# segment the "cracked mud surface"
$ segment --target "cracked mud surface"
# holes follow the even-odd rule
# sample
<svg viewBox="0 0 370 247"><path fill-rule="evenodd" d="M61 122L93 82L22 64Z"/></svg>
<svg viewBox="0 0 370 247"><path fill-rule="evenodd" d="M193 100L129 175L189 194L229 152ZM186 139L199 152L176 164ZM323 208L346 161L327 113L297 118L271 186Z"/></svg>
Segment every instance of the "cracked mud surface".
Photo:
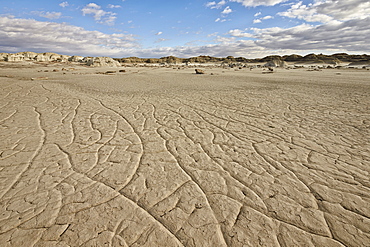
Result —
<svg viewBox="0 0 370 247"><path fill-rule="evenodd" d="M271 75L262 75L261 71L241 72L214 70L215 75L194 75L191 70L143 69L138 72L112 76L88 74L54 74L46 81L33 81L25 79L36 70L30 68L22 70L10 69L1 71L14 77L1 77L0 118L1 149L0 158L0 246L370 246L370 90L369 71L344 71L338 76L334 71L310 72L302 70L281 71Z"/></svg>

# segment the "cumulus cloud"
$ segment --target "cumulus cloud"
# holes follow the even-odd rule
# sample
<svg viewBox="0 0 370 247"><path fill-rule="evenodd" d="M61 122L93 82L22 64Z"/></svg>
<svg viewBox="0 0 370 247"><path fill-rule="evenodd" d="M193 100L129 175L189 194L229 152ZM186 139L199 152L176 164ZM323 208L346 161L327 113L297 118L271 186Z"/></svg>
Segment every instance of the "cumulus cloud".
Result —
<svg viewBox="0 0 370 247"><path fill-rule="evenodd" d="M230 0L230 2L234 2L241 3L243 6L248 7L265 6L273 6L287 1L289 0Z"/></svg>
<svg viewBox="0 0 370 247"><path fill-rule="evenodd" d="M301 2L295 3L297 4L292 5L290 9L284 12L282 12L278 13L278 15L287 17L291 18L295 18L304 20L308 22L319 22L324 23L329 22L333 20L333 18L328 15L318 13L316 9L312 4L308 5L305 5Z"/></svg>
<svg viewBox="0 0 370 247"><path fill-rule="evenodd" d="M158 32L154 35L160 35L164 33L160 31L161 32Z"/></svg>
<svg viewBox="0 0 370 247"><path fill-rule="evenodd" d="M231 8L228 6L221 12L221 14L225 15L229 14L233 12Z"/></svg>
<svg viewBox="0 0 370 247"><path fill-rule="evenodd" d="M109 25L114 25L114 24L116 18L116 14L112 12L108 12L101 9L101 6L98 5L94 3L88 3L82 10L82 12L84 16L87 15L93 15L94 19L99 23Z"/></svg>
<svg viewBox="0 0 370 247"><path fill-rule="evenodd" d="M234 29L232 30L231 30L227 33L230 35L234 37L246 37L250 38L253 37L253 34L249 33L239 29Z"/></svg>
<svg viewBox="0 0 370 247"><path fill-rule="evenodd" d="M271 16L264 16L264 17L257 19L253 20L253 23L260 23L263 21L261 20L273 19L273 17Z"/></svg>
<svg viewBox="0 0 370 247"><path fill-rule="evenodd" d="M370 17L363 19L356 19L343 22L333 22L324 24L317 26L312 26L307 24L303 24L298 26L286 29L279 28L259 29L251 29L255 32L253 37L257 39L256 44L269 49L282 49L305 50L326 50L349 51L356 51L369 52L368 40L370 39Z"/></svg>
<svg viewBox="0 0 370 247"><path fill-rule="evenodd" d="M318 14L322 14L331 16L336 19L339 20L362 19L370 17L370 1L366 0L348 0L344 1L324 0L320 0L315 3L312 7L316 10Z"/></svg>
<svg viewBox="0 0 370 247"><path fill-rule="evenodd" d="M61 3L58 5L64 8L70 5L69 4L67 1Z"/></svg>
<svg viewBox="0 0 370 247"><path fill-rule="evenodd" d="M220 23L225 22L228 20L226 19L217 18L215 21L216 22L222 22Z"/></svg>
<svg viewBox="0 0 370 247"><path fill-rule="evenodd" d="M333 21L345 21L353 19L362 19L370 17L370 1L366 0L351 0L345 1L323 0L316 0L315 2L307 5L303 4L302 1L292 5L287 11L278 13L279 15L291 18L295 18L304 20L310 22L316 22L327 23Z"/></svg>
<svg viewBox="0 0 370 247"><path fill-rule="evenodd" d="M210 7L212 9L221 9L227 2L224 0L219 1L221 2L216 3L215 1L211 2L207 2L206 5L206 7Z"/></svg>
<svg viewBox="0 0 370 247"><path fill-rule="evenodd" d="M252 38L257 46L270 51L281 50L298 52L318 50L322 51L353 52L370 53L370 48L367 41L370 39L370 17L362 19L353 19L341 22L333 21L316 26L307 24L303 24L286 29L278 27L266 28L252 28L243 30L235 29L229 31L228 35L239 38Z"/></svg>
<svg viewBox="0 0 370 247"><path fill-rule="evenodd" d="M262 20L273 19L273 17L271 16L265 16L261 18Z"/></svg>
<svg viewBox="0 0 370 247"><path fill-rule="evenodd" d="M89 31L82 28L64 23L44 22L28 19L21 19L5 17L0 17L0 50L5 52L30 51L41 52L50 51L62 54L89 56L115 56L125 50L131 48L138 47L135 39L132 35L122 34L107 34L97 31Z"/></svg>
<svg viewBox="0 0 370 247"><path fill-rule="evenodd" d="M51 19L59 19L62 15L62 13L60 12L50 12L38 11L34 11L30 13L33 14L34 14L44 18Z"/></svg>
<svg viewBox="0 0 370 247"><path fill-rule="evenodd" d="M208 2L204 5L207 7L212 7L216 5L216 2L214 1L212 2Z"/></svg>

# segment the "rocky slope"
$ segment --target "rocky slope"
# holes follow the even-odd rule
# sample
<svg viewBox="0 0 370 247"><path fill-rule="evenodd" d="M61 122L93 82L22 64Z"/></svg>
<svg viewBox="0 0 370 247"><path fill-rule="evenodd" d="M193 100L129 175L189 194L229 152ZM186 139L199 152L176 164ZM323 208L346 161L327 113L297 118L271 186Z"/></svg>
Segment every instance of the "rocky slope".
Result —
<svg viewBox="0 0 370 247"><path fill-rule="evenodd" d="M112 58L106 57L90 57L74 56L62 55L54 53L46 53L24 52L14 53L16 54L6 53L0 53L0 61L15 62L20 62L24 61L33 62L60 62L64 63L73 62L78 63L89 66L96 67L119 67L120 63Z"/></svg>
<svg viewBox="0 0 370 247"><path fill-rule="evenodd" d="M370 55L351 55L344 53L339 53L331 55L317 54L310 54L303 56L295 54L282 56L276 55L267 56L263 58L250 59L242 57L236 57L230 56L222 58L207 56L201 56L186 58L181 58L170 56L159 58L142 58L134 57L120 58L98 57L69 56L52 53L19 52L14 54L8 53L0 53L0 61L16 62L20 61L47 62L75 62L96 67L100 66L113 67L117 67L121 64L129 63L133 64L137 63L144 64L142 63L177 64L188 64L211 63L228 64L243 63L286 64L286 62L300 64L332 64L334 65L344 63L352 65L366 65L370 64Z"/></svg>
<svg viewBox="0 0 370 247"><path fill-rule="evenodd" d="M330 64L349 63L370 64L370 55L351 55L344 53L340 53L336 54L330 55L317 54L310 54L303 56L295 54L282 56L277 55L267 56L263 58L250 59L242 57L237 57L229 56L224 58L220 58L207 56L202 56L187 58L179 58L171 56L159 58L139 58L137 57L119 58L114 59L122 63L154 63L175 64L179 64L183 63L187 64L200 63L265 63L273 61L287 62L300 63L321 63Z"/></svg>

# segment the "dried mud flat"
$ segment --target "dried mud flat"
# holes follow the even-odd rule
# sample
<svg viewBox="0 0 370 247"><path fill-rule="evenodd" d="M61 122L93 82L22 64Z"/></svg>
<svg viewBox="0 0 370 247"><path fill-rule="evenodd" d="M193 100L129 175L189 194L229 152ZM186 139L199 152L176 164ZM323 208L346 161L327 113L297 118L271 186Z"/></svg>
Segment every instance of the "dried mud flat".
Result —
<svg viewBox="0 0 370 247"><path fill-rule="evenodd" d="M94 74L98 69L78 68L72 72L36 72L36 68L4 68L0 69L0 135L1 139L0 168L0 246L9 246L370 246L370 72L362 70L327 70L310 72L305 70L280 70L272 74L262 74L262 70L244 71L213 69L204 75L195 75L192 69L177 70L165 68L129 68L124 74L108 75ZM49 78L31 81L31 77Z"/></svg>

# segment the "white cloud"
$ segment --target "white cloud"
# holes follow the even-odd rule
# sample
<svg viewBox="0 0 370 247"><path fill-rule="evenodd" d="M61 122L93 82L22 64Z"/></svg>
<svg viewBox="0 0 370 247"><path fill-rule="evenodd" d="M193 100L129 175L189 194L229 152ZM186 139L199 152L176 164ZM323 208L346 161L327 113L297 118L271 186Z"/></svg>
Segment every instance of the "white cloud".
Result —
<svg viewBox="0 0 370 247"><path fill-rule="evenodd" d="M108 4L109 5L106 7L111 8L113 9L114 8L120 8L123 6L117 5Z"/></svg>
<svg viewBox="0 0 370 247"><path fill-rule="evenodd" d="M58 5L64 8L70 5L69 4L67 1L61 3Z"/></svg>
<svg viewBox="0 0 370 247"><path fill-rule="evenodd" d="M215 1L211 2L207 2L206 5L206 7L210 7L212 9L219 9L223 7L227 2L224 0L219 1L221 2L216 3Z"/></svg>
<svg viewBox="0 0 370 247"><path fill-rule="evenodd" d="M99 23L109 25L114 25L115 20L116 18L116 14L112 12L108 12L101 9L101 6L98 5L94 3L88 3L82 10L82 12L84 16L87 15L93 15L94 19Z"/></svg>
<svg viewBox="0 0 370 247"><path fill-rule="evenodd" d="M333 18L325 14L319 14L313 5L305 5L301 3L303 2L299 2L293 5L292 5L290 9L284 12L281 12L277 14L283 16L287 17L292 18L302 19L309 22L319 22L324 23L329 22L333 20Z"/></svg>
<svg viewBox="0 0 370 247"><path fill-rule="evenodd" d="M235 37L227 37L217 36L217 37L214 41L218 43L228 44L233 43L234 43L235 39Z"/></svg>
<svg viewBox="0 0 370 247"><path fill-rule="evenodd" d="M233 29L235 30L231 30L227 33L230 35L234 37L249 37L249 38L253 37L253 34L245 32L239 29Z"/></svg>
<svg viewBox="0 0 370 247"><path fill-rule="evenodd" d="M220 23L225 22L228 20L226 19L217 18L215 21L216 22L222 22Z"/></svg>
<svg viewBox="0 0 370 247"><path fill-rule="evenodd" d="M261 20L273 19L273 17L271 16L264 16L264 17L257 19L253 20L253 23L257 24L255 23L260 23L263 21Z"/></svg>
<svg viewBox="0 0 370 247"><path fill-rule="evenodd" d="M154 35L160 35L164 33L160 31L161 32L158 32Z"/></svg>
<svg viewBox="0 0 370 247"><path fill-rule="evenodd" d="M0 17L0 50L5 52L26 51L44 52L49 51L63 54L89 56L114 56L127 49L138 47L136 40L132 35L122 34L107 34L97 31L89 31L82 28L64 23L44 22L28 19L20 19L5 17Z"/></svg>
<svg viewBox="0 0 370 247"><path fill-rule="evenodd" d="M253 16L256 17L262 14L261 12L258 12Z"/></svg>
<svg viewBox="0 0 370 247"><path fill-rule="evenodd" d="M221 14L225 15L229 14L233 12L231 8L228 6L221 12Z"/></svg>
<svg viewBox="0 0 370 247"><path fill-rule="evenodd" d="M208 7L212 7L216 5L216 2L214 1L212 2L207 2L205 6Z"/></svg>
<svg viewBox="0 0 370 247"><path fill-rule="evenodd" d="M259 29L252 29L255 33L254 38L257 39L256 44L269 49L282 49L305 50L326 50L351 51L360 51L366 53L370 52L370 48L367 41L370 39L370 17L365 19L350 20L343 22L332 22L316 26L312 26L307 24L303 24L298 26L286 29L279 28Z"/></svg>
<svg viewBox="0 0 370 247"><path fill-rule="evenodd" d="M262 20L273 19L273 17L271 16L265 16L261 18Z"/></svg>
<svg viewBox="0 0 370 247"><path fill-rule="evenodd" d="M230 2L234 2L241 3L243 6L248 7L265 6L273 6L278 4L281 3L288 1L289 0L230 0Z"/></svg>
<svg viewBox="0 0 370 247"><path fill-rule="evenodd" d="M295 18L304 20L310 22L316 22L327 23L333 21L344 21L354 19L362 19L370 17L370 1L366 0L349 0L345 1L323 0L316 0L314 3L306 5L301 2L299 2L291 6L287 11L278 13L279 15L291 18Z"/></svg>
<svg viewBox="0 0 370 247"><path fill-rule="evenodd" d="M31 14L34 14L44 18L51 19L59 19L62 15L62 13L60 12L52 12L36 11L32 11Z"/></svg>
<svg viewBox="0 0 370 247"><path fill-rule="evenodd" d="M315 3L312 7L316 10L318 14L322 14L332 16L334 19L339 20L361 19L365 18L370 17L370 0L348 0L344 1L324 0L320 0Z"/></svg>

